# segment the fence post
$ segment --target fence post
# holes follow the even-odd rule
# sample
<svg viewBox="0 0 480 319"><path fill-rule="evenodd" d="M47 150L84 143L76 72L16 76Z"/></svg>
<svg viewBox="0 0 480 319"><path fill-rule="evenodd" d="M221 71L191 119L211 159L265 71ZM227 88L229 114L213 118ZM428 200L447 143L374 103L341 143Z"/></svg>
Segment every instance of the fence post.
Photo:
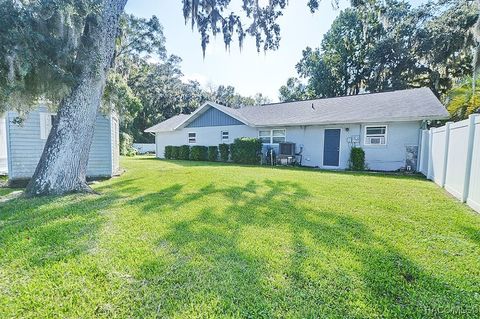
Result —
<svg viewBox="0 0 480 319"><path fill-rule="evenodd" d="M475 120L478 115L477 114L473 114L469 116L468 132L466 165L465 170L464 183L462 195L462 202L466 202L468 198L469 194L470 181L472 164L473 151L475 134Z"/></svg>
<svg viewBox="0 0 480 319"><path fill-rule="evenodd" d="M441 181L440 185L441 187L445 187L447 173L448 163L449 144L450 134L450 126L453 122L447 122L445 126L445 147L443 163L443 169Z"/></svg>
<svg viewBox="0 0 480 319"><path fill-rule="evenodd" d="M425 143L425 135L427 135L423 133L425 132L422 128L420 131L420 141L418 149L417 164L417 169L416 167L417 172L422 172L423 168L423 163Z"/></svg>
<svg viewBox="0 0 480 319"><path fill-rule="evenodd" d="M428 136L429 140L428 147L427 153L428 152L427 174L427 179L433 180L432 170L433 168L432 149L433 135L433 131L431 127L428 131Z"/></svg>

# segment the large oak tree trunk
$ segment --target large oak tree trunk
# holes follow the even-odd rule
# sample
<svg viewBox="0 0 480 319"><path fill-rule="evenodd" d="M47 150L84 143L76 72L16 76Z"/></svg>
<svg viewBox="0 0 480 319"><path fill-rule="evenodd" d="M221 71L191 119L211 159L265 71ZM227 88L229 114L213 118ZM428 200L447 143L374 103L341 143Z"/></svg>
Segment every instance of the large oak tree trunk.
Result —
<svg viewBox="0 0 480 319"><path fill-rule="evenodd" d="M119 19L127 0L103 0L98 12L89 16L87 19L77 59L78 70L77 75L77 83L70 94L62 101L42 155L35 172L26 189L26 194L30 196L57 194L63 194L73 192L87 192L91 190L86 182L86 172L89 154L94 132L94 128L104 89L107 73L111 65L115 47L115 41L119 23Z"/></svg>

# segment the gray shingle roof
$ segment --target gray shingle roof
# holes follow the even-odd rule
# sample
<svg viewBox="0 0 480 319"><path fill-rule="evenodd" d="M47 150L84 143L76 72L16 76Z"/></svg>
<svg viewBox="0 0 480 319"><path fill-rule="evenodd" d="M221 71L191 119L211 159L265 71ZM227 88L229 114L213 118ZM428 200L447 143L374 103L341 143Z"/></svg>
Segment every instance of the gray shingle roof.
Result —
<svg viewBox="0 0 480 319"><path fill-rule="evenodd" d="M293 102L270 104L259 106L252 106L235 109L209 102L208 104L224 112L233 116L249 125L256 126L281 126L362 123L447 119L450 115L429 88L420 88L405 90L330 98ZM146 132L171 131L175 129L190 117L196 116L196 112L190 115L181 115L174 117L146 130Z"/></svg>
<svg viewBox="0 0 480 319"><path fill-rule="evenodd" d="M153 126L145 130L145 132L165 132L174 130L180 124L191 116L191 114L180 114L173 117Z"/></svg>
<svg viewBox="0 0 480 319"><path fill-rule="evenodd" d="M265 105L258 107L245 107L239 110L240 114L247 120L257 126L290 125L325 124L377 122L434 119L447 119L449 115L445 108L431 91L427 88L407 90L331 98Z"/></svg>

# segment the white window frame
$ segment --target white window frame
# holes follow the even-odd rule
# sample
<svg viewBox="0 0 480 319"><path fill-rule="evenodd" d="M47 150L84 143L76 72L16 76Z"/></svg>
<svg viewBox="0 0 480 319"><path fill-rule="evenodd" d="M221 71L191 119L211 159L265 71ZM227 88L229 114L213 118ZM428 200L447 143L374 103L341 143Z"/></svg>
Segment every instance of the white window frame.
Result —
<svg viewBox="0 0 480 319"><path fill-rule="evenodd" d="M229 135L230 137L229 132L230 131L221 131L221 139L222 143L228 143L230 140ZM227 137L226 139L224 135L224 134L226 133Z"/></svg>
<svg viewBox="0 0 480 319"><path fill-rule="evenodd" d="M287 141L287 130L284 128L275 128L273 129L260 129L258 132L258 138L260 138L261 140L262 136L261 137L260 132L270 132L269 139L270 139L269 143L266 143L262 142L263 144L274 145L278 145L279 143L274 143L272 139L280 137L284 138L284 141L280 143L282 143L283 143ZM273 131L282 131L284 132L283 136L275 135L274 135ZM266 138L267 136L263 136L263 138Z"/></svg>
<svg viewBox="0 0 480 319"><path fill-rule="evenodd" d="M53 123L52 122L52 117L56 116L58 114L54 113L44 112L40 112L40 139L45 141L48 137L52 128Z"/></svg>
<svg viewBox="0 0 480 319"><path fill-rule="evenodd" d="M365 126L364 137L364 145L369 146L386 146L388 142L388 125L382 124L378 124L380 125L367 125ZM384 127L385 129L385 133L383 134L367 134L368 128L376 128L378 127ZM373 144L369 142L369 137L375 137L375 136L384 138L384 143L382 144Z"/></svg>
<svg viewBox="0 0 480 319"><path fill-rule="evenodd" d="M197 134L196 132L188 132L187 135L188 133L187 138L188 144L196 144ZM194 134L194 137L190 137L190 134ZM192 141L193 138L193 143Z"/></svg>

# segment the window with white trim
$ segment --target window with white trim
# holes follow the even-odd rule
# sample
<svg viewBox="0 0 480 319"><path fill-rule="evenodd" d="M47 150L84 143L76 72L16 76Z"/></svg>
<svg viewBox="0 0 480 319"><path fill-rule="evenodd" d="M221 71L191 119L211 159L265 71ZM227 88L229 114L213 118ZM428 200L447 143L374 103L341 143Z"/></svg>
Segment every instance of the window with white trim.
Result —
<svg viewBox="0 0 480 319"><path fill-rule="evenodd" d="M270 130L260 130L259 133L259 137L263 144L273 144L284 143L286 140L286 130L284 129L274 129Z"/></svg>
<svg viewBox="0 0 480 319"><path fill-rule="evenodd" d="M47 139L52 127L54 121L56 116L56 114L41 112L40 113L40 138L43 140Z"/></svg>
<svg viewBox="0 0 480 319"><path fill-rule="evenodd" d="M188 143L192 144L196 143L196 133L190 132L192 133L188 133Z"/></svg>
<svg viewBox="0 0 480 319"><path fill-rule="evenodd" d="M222 131L221 134L222 143L228 143L229 141L229 131Z"/></svg>
<svg viewBox="0 0 480 319"><path fill-rule="evenodd" d="M387 143L387 126L385 125L381 125L377 126L366 126L365 129L365 140L364 144L367 145L386 145Z"/></svg>

